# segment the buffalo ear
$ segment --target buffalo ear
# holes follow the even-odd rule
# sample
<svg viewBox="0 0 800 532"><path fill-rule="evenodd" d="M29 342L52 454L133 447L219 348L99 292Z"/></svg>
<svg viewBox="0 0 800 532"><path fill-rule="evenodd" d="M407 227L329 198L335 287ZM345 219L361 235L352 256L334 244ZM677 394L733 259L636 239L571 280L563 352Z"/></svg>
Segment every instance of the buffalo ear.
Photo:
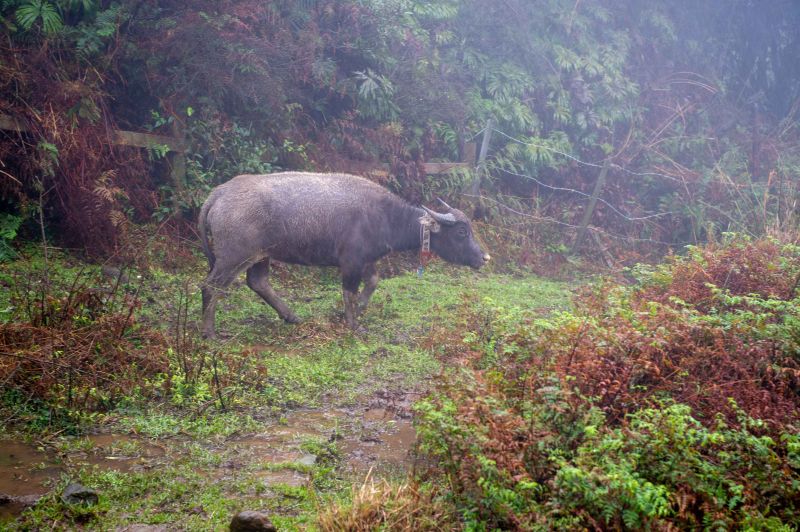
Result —
<svg viewBox="0 0 800 532"><path fill-rule="evenodd" d="M448 213L444 214L438 213L428 208L423 206L422 208L437 222L443 225L454 225L457 221L455 217L452 213Z"/></svg>

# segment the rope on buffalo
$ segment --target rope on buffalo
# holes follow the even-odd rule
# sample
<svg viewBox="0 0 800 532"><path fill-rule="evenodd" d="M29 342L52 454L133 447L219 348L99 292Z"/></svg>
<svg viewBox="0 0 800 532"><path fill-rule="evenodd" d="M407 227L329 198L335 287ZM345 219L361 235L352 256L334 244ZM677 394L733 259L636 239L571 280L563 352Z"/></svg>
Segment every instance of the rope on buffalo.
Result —
<svg viewBox="0 0 800 532"><path fill-rule="evenodd" d="M421 244L420 248L419 265L417 271L419 278L423 275L425 268L432 257L433 253L430 249L430 236L431 232L438 232L440 228L439 224L426 212L423 216L419 218L420 228L420 240Z"/></svg>

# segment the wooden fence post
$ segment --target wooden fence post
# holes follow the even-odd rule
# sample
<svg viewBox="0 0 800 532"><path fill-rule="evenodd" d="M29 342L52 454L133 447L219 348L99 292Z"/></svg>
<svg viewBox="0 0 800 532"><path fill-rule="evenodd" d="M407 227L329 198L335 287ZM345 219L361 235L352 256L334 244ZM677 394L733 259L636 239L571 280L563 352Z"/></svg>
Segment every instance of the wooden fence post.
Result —
<svg viewBox="0 0 800 532"><path fill-rule="evenodd" d="M597 180L588 205L581 222L579 230L571 250L572 253L576 252L581 244L587 230L599 197L602 192L610 165L610 159L606 159L604 162Z"/></svg>
<svg viewBox="0 0 800 532"><path fill-rule="evenodd" d="M494 125L494 119L489 117L485 128L476 168L476 175L471 187L471 194L477 197L480 193L480 188L483 177L486 171L486 165L485 161L487 156Z"/></svg>
<svg viewBox="0 0 800 532"><path fill-rule="evenodd" d="M173 216L177 218L181 212L181 199L184 195L185 191L186 169L186 158L185 148L180 150L173 150L168 153L168 163L170 167L170 177L172 181L174 190L172 199ZM171 128L173 136L181 142L182 148L184 144L184 135L181 129L176 122L173 122Z"/></svg>
<svg viewBox="0 0 800 532"><path fill-rule="evenodd" d="M171 180L174 188L173 201L173 215L178 216L180 212L180 200L185 190L186 166L185 143L183 133L177 125L173 123L172 132L174 136L170 136L119 130L112 130L111 144L150 149L166 147ZM28 132L29 128L21 121L9 115L0 114L0 130L7 130L19 132Z"/></svg>

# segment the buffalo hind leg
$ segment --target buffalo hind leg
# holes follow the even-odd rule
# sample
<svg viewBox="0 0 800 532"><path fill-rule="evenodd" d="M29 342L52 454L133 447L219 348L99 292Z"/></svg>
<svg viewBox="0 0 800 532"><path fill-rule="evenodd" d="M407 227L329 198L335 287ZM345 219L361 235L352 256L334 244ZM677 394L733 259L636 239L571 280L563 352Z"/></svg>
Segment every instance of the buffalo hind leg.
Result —
<svg viewBox="0 0 800 532"><path fill-rule="evenodd" d="M278 295L268 281L270 259L267 258L251 266L246 272L247 285L267 302L278 314L282 319L288 323L300 323L299 319L294 313Z"/></svg>
<svg viewBox="0 0 800 532"><path fill-rule="evenodd" d="M379 276L376 269L375 263L368 263L364 268L362 276L364 280L364 286L359 296L358 307L357 311L359 316L364 312L377 285L379 280Z"/></svg>
<svg viewBox="0 0 800 532"><path fill-rule="evenodd" d="M204 338L211 339L215 337L215 313L217 302L241 270L233 268L227 269L220 267L218 262L208 275L202 287L202 334Z"/></svg>

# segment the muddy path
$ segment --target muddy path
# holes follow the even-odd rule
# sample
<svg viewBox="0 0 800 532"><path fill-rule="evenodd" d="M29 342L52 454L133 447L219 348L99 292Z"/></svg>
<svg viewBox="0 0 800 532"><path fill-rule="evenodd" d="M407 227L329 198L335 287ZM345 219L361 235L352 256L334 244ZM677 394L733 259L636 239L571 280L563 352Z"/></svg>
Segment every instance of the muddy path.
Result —
<svg viewBox="0 0 800 532"><path fill-rule="evenodd" d="M207 482L229 487L246 482L255 484L257 490L297 488L310 484L318 466L330 466L339 478L359 483L368 475L372 478L402 478L413 464L415 437L410 406L419 393L393 393L382 391L352 407L325 407L290 411L253 433L234 433L223 439L202 440L179 435L163 438L151 438L133 433L106 432L37 443L0 439L0 528L10 527L23 511L47 496L57 496L60 487L88 469L96 473L112 472L118 475L153 475L188 463Z"/></svg>

